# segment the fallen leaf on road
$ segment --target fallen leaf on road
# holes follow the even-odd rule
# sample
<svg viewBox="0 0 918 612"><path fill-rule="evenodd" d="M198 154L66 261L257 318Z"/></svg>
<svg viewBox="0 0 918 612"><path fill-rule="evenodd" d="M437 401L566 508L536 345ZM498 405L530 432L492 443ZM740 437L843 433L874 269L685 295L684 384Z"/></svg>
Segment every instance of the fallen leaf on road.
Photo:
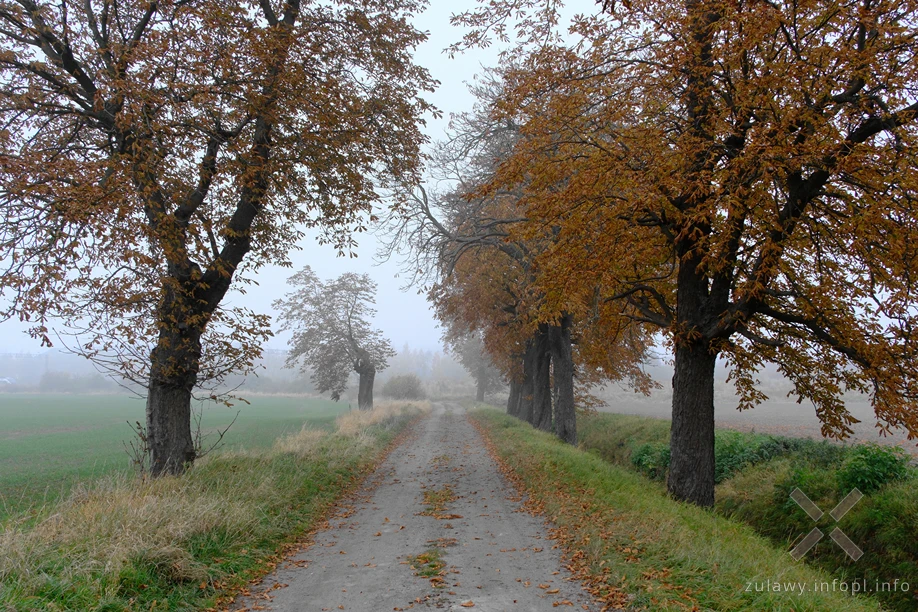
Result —
<svg viewBox="0 0 918 612"><path fill-rule="evenodd" d="M470 608L475 606L475 605L472 601L468 601L461 604L460 605L461 607Z"/></svg>
<svg viewBox="0 0 918 612"><path fill-rule="evenodd" d="M558 588L554 588L556 589L547 590L546 593L549 594L556 594L560 592L560 589Z"/></svg>

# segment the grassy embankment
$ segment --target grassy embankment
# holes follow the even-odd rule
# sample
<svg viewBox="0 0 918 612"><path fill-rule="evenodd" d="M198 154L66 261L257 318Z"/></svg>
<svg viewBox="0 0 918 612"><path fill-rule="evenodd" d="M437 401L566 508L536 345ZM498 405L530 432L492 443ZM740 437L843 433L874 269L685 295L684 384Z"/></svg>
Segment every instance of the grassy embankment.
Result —
<svg viewBox="0 0 918 612"><path fill-rule="evenodd" d="M908 466L908 456L894 448L867 444L851 445L717 429L715 439L716 513L745 523L783 549L788 551L816 525L827 535L837 526L863 550L864 555L855 562L827 536L804 558L808 563L830 571L833 578L850 582L864 580L886 608L902 612L918 610L918 473ZM669 421L635 416L600 413L585 416L578 421L581 447L615 464L638 471L656 482L655 487L662 489L669 458ZM789 496L798 487L826 513L816 524ZM837 523L828 513L855 487L866 495ZM908 583L910 588L885 588L881 585L896 581Z"/></svg>
<svg viewBox="0 0 918 612"><path fill-rule="evenodd" d="M540 510L559 527L555 535L572 555L571 569L587 582L592 592L613 607L653 610L807 611L851 611L880 610L879 603L869 598L842 594L828 573L793 561L789 555L742 523L668 498L663 487L631 469L615 465L591 453L560 443L554 436L532 429L529 425L492 409L472 412L473 421L480 425L496 454L508 467L505 471L529 493L529 504Z"/></svg>
<svg viewBox="0 0 918 612"><path fill-rule="evenodd" d="M430 405L402 403L379 407L371 413L350 412L338 418L336 431L305 429L279 437L269 448L218 452L196 463L187 474L179 478L166 477L150 482L118 474L73 489L69 497L41 510L41 516L25 521L8 520L0 529L0 610L190 610L207 608L270 569L284 549L310 531L334 501L369 472L404 425Z"/></svg>
<svg viewBox="0 0 918 612"><path fill-rule="evenodd" d="M135 398L112 395L25 394L0 394L0 521L12 516L35 510L66 497L75 484L115 474L131 475L133 469L123 444L134 436L127 422L144 421L144 403ZM239 411L239 417L224 439L224 449L268 449L279 436L298 431L305 421L313 428L333 430L336 417L348 410L348 405L315 398L268 396L249 397L250 405L240 402L234 407L212 406L204 410L201 429L211 433L227 426Z"/></svg>

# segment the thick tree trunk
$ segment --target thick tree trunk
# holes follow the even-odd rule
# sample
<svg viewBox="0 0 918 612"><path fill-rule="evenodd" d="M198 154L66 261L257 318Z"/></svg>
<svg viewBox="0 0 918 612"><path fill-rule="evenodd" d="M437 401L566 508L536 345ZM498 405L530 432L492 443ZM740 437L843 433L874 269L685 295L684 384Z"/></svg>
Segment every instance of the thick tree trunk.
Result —
<svg viewBox="0 0 918 612"><path fill-rule="evenodd" d="M532 414L531 424L542 431L551 431L552 427L551 373L550 369L551 361L547 326L541 326L539 331L533 339L534 355L533 359L534 367Z"/></svg>
<svg viewBox="0 0 918 612"><path fill-rule="evenodd" d="M571 315L564 315L558 326L552 326L549 330L549 334L554 380L554 389L556 398L555 409L555 433L560 439L571 444L577 444L576 421L573 380L574 368L572 354L571 331Z"/></svg>
<svg viewBox="0 0 918 612"><path fill-rule="evenodd" d="M709 351L706 342L677 348L675 354L675 371L673 379L673 404L671 442L671 458L668 488L671 495L677 499L708 507L714 505L714 377L716 356Z"/></svg>
<svg viewBox="0 0 918 612"><path fill-rule="evenodd" d="M363 368L359 373L358 396L358 408L361 410L373 410L373 388L375 380L376 368L371 365Z"/></svg>
<svg viewBox="0 0 918 612"><path fill-rule="evenodd" d="M179 475L194 461L196 455L191 430L191 390L154 381L150 382L147 398L147 432L151 463L150 468L152 476L168 474Z"/></svg>
<svg viewBox="0 0 918 612"><path fill-rule="evenodd" d="M521 383L519 405L517 417L531 424L533 421L533 399L535 383L536 357L533 339L529 339L526 343L525 353L523 359L523 379Z"/></svg>
<svg viewBox="0 0 918 612"><path fill-rule="evenodd" d="M484 365L480 365L478 369L478 374L476 380L477 385L476 392L476 401L483 402L485 395L485 389L487 385L487 370Z"/></svg>
<svg viewBox="0 0 918 612"><path fill-rule="evenodd" d="M161 344L151 352L151 374L148 389L146 409L146 431L151 473L154 477L166 474L179 475L194 462L196 455L191 428L191 394L196 381L200 351L200 343L171 333L168 339L161 338Z"/></svg>
<svg viewBox="0 0 918 612"><path fill-rule="evenodd" d="M521 383L511 378L509 386L509 394L507 406L507 414L519 417L519 412L521 392Z"/></svg>

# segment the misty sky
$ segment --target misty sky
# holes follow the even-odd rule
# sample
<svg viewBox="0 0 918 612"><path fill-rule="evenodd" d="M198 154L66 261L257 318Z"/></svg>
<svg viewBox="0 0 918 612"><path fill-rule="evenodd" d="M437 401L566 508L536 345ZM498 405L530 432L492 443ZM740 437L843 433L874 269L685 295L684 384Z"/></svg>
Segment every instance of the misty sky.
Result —
<svg viewBox="0 0 918 612"><path fill-rule="evenodd" d="M286 293L285 279L306 264L310 265L320 277L328 279L348 271L369 273L379 284L377 299L377 325L399 350L406 343L414 348L435 349L439 347L440 332L424 297L413 290L402 292L399 288L405 283L397 277L399 266L396 260L383 265L373 265L377 244L373 234L363 234L357 237L359 244L357 259L339 258L332 247L318 245L312 237L303 240L301 251L291 252L294 269L267 267L257 273L258 287L250 287L247 295L227 295L228 303L247 306L258 312L273 313L271 302ZM445 115L438 121L429 117L426 132L432 140L441 139L447 126L450 114L470 110L474 101L464 83L472 81L482 65L491 66L497 63L498 48L478 50L450 59L442 52L444 48L461 37L462 31L449 25L450 14L475 4L472 0L452 3L436 2L416 19L417 28L430 32L430 38L418 51L417 58L441 84L437 91L428 97ZM16 321L0 322L0 352L37 352L41 350L38 342L23 332L27 326ZM288 335L277 335L267 344L268 348L285 349Z"/></svg>

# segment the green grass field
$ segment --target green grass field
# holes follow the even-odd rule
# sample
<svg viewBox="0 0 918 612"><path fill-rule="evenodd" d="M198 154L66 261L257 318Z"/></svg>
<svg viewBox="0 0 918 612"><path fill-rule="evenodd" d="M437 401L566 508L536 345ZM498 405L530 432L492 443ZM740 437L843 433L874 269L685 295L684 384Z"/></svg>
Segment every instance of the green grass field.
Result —
<svg viewBox="0 0 918 612"><path fill-rule="evenodd" d="M77 483L121 471L126 472L133 468L123 444L134 436L127 422L144 421L144 403L140 400L126 396L104 395L30 394L0 394L0 521L61 498ZM314 428L332 429L336 416L348 410L348 405L324 400L299 397L258 396L248 398L250 405L238 401L233 407L205 405L202 422L202 431L213 433L229 424L239 410L239 417L223 439L224 449L268 448L280 434L298 431L307 422Z"/></svg>

